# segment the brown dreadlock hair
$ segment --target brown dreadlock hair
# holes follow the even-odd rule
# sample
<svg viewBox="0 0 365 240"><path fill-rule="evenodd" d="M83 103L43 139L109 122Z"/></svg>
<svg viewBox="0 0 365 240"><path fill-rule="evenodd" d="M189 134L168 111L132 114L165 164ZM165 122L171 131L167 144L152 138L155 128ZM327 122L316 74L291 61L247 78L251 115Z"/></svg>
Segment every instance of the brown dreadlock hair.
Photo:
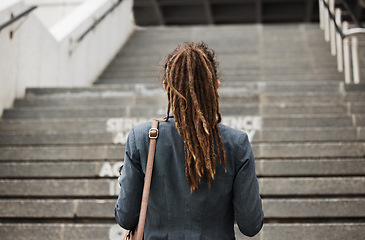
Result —
<svg viewBox="0 0 365 240"><path fill-rule="evenodd" d="M215 59L215 53L204 42L198 43L186 42L178 46L173 52L169 54L164 65L164 83L166 87L168 98L167 114L166 121L169 119L170 108L174 116L177 129L184 142L185 164L185 176L192 192L197 189L203 176L205 177L209 186L214 178L216 167L216 159L220 162L226 171L226 158L222 140L218 129L218 125L221 121L221 115L219 109L219 96L217 90L217 63Z"/></svg>

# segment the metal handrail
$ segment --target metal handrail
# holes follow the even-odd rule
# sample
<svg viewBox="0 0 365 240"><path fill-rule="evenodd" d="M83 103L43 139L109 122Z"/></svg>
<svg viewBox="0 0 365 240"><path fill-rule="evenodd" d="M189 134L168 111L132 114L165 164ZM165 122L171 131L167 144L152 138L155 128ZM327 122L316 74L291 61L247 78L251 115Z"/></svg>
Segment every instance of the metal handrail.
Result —
<svg viewBox="0 0 365 240"><path fill-rule="evenodd" d="M33 6L31 7L20 14L16 16L8 21L1 25L0 26L0 31L2 30L13 23L17 21L23 17L27 16L27 15L38 7L39 6Z"/></svg>
<svg viewBox="0 0 365 240"><path fill-rule="evenodd" d="M350 14L352 18L356 23L359 27L350 29L345 32L343 32L336 22L336 18L335 17L332 13L329 6L325 0L321 0L326 8L328 12L329 16L333 22L337 32L339 33L342 39L359 34L363 34L365 33L365 29L360 22L355 16L350 8L346 2L342 1L341 2L350 13Z"/></svg>
<svg viewBox="0 0 365 240"><path fill-rule="evenodd" d="M322 0L322 1L328 12L329 16L332 20L337 31L340 35L343 40L346 37L339 26L337 25L336 20L331 11L329 6L325 0Z"/></svg>
<svg viewBox="0 0 365 240"><path fill-rule="evenodd" d="M78 37L76 41L79 42L81 42L96 26L101 23L103 19L117 7L123 0L116 0L118 1L106 11L100 18L96 19L92 25L86 30L85 31L80 37Z"/></svg>
<svg viewBox="0 0 365 240"><path fill-rule="evenodd" d="M347 3L341 2L348 12L350 12L351 17L354 21L359 27L348 29L348 22L342 22L341 15L341 10L338 8L335 9L335 5L334 0L319 0L320 6L320 23L321 28L325 30L325 40L330 41L331 45L331 52L333 56L337 55L337 61L338 71L340 72L344 71L346 83L351 83L351 63L352 63L353 78L353 82L357 84L360 83L360 72L358 48L358 39L355 35L365 34L365 29L357 19L355 15L349 7ZM350 50L350 44L351 46L352 60L351 62ZM351 42L349 41L351 37Z"/></svg>
<svg viewBox="0 0 365 240"><path fill-rule="evenodd" d="M365 34L365 28L352 28L350 29L349 29L343 32L343 33L345 37L345 38L360 34Z"/></svg>

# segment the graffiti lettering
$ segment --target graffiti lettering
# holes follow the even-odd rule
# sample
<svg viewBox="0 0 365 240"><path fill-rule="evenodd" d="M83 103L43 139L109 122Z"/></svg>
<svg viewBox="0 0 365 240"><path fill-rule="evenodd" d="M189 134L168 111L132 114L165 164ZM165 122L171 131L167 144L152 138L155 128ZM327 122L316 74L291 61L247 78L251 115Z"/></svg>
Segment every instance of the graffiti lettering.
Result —
<svg viewBox="0 0 365 240"><path fill-rule="evenodd" d="M258 116L247 116L245 117L236 116L232 117L223 117L222 119L222 123L236 129L248 131L248 130L253 129L257 130L261 128L261 118Z"/></svg>
<svg viewBox="0 0 365 240"><path fill-rule="evenodd" d="M114 144L126 144L127 137L129 132L131 128L141 123L148 121L148 118L109 118L106 123L106 131L112 133L112 140ZM224 116L222 119L223 124L239 130L247 132L250 140L252 140L257 130L261 129L261 118L258 116Z"/></svg>
<svg viewBox="0 0 365 240"><path fill-rule="evenodd" d="M118 196L120 192L120 187L118 182L116 179L109 182L109 195L112 196Z"/></svg>
<svg viewBox="0 0 365 240"><path fill-rule="evenodd" d="M233 128L246 132L248 136L250 141L252 141L252 140L255 135L257 130L261 129L261 118L258 116L244 116L246 117L238 116L232 116L228 117L223 117L222 119L222 123Z"/></svg>
<svg viewBox="0 0 365 240"><path fill-rule="evenodd" d="M126 144L126 139L127 141L128 134L132 127L133 127L141 123L148 121L148 119L146 118L111 118L107 120L106 125L106 131L112 133L112 140L114 144Z"/></svg>
<svg viewBox="0 0 365 240"><path fill-rule="evenodd" d="M112 165L112 164L108 162L104 162L100 170L99 175L101 177L115 177L119 176L119 170L120 166L124 163L120 162L117 162Z"/></svg>

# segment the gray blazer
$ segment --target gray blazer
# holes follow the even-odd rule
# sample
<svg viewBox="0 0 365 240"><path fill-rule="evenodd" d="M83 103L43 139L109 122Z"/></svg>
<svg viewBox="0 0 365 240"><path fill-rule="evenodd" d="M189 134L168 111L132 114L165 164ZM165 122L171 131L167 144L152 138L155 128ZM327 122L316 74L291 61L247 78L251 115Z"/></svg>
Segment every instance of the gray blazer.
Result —
<svg viewBox="0 0 365 240"><path fill-rule="evenodd" d="M226 153L226 173L220 164L216 163L216 173L210 189L204 179L197 189L191 194L185 175L184 144L176 128L174 120L170 118L168 122L161 122L159 126L159 135L156 146L156 151L144 235L144 239L168 239L172 240L187 239L191 240L200 239L214 240L235 239L234 230L234 220L235 218L241 232L248 236L253 236L259 232L262 227L264 217L257 178L255 172L254 156L246 133L231 128L219 123L219 129ZM134 127L130 132L127 141L123 172L120 180L121 190L115 208L115 218L119 225L126 229L134 229L138 222L149 143L148 132L151 126L151 121Z"/></svg>

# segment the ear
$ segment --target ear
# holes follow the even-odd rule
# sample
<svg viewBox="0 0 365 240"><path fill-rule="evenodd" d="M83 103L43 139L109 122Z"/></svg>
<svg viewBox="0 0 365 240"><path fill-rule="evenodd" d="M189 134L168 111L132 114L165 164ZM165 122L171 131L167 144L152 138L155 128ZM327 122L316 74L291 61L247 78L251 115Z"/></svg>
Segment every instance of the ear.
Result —
<svg viewBox="0 0 365 240"><path fill-rule="evenodd" d="M163 83L163 87L166 92L167 92L167 83L164 79Z"/></svg>
<svg viewBox="0 0 365 240"><path fill-rule="evenodd" d="M220 80L217 80L216 84L217 90L220 86Z"/></svg>

